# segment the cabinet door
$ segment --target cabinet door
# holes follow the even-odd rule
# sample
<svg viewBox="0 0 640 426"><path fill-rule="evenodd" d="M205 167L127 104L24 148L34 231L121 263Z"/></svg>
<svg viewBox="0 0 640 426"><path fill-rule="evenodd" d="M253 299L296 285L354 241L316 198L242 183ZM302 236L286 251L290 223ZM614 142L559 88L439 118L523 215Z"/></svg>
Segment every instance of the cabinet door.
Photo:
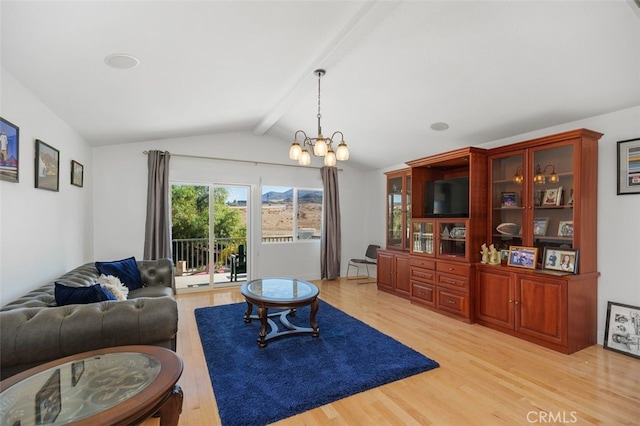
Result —
<svg viewBox="0 0 640 426"><path fill-rule="evenodd" d="M510 329L514 329L514 309L515 303L513 278L511 274L507 272L496 271L487 271L479 269L477 274L476 287L476 315L478 320L497 325Z"/></svg>
<svg viewBox="0 0 640 426"><path fill-rule="evenodd" d="M404 176L400 175L395 177L388 177L387 184L387 248L403 249L404 221L405 213L404 208L405 204L403 192L405 190L404 185Z"/></svg>
<svg viewBox="0 0 640 426"><path fill-rule="evenodd" d="M436 235L435 234L435 221L422 219L417 219L412 222L412 239L411 252L432 256L435 256Z"/></svg>
<svg viewBox="0 0 640 426"><path fill-rule="evenodd" d="M390 291L393 289L393 266L394 254L385 252L379 250L377 258L377 279L378 287Z"/></svg>
<svg viewBox="0 0 640 426"><path fill-rule="evenodd" d="M566 282L559 280L548 279L529 276L520 276L517 287L518 295L516 299L517 306L516 331L557 344L565 345L567 340L566 325L567 302L566 297Z"/></svg>
<svg viewBox="0 0 640 426"><path fill-rule="evenodd" d="M395 260L395 288L396 292L405 296L409 298L410 292L410 260L409 256L403 255L396 255Z"/></svg>
<svg viewBox="0 0 640 426"><path fill-rule="evenodd" d="M544 248L573 248L574 224L574 181L574 143L565 143L563 144L554 144L544 149L536 149L532 150L530 167L531 171L530 190L533 195L533 214L527 225L529 241L526 245L538 247L542 256Z"/></svg>
<svg viewBox="0 0 640 426"><path fill-rule="evenodd" d="M491 186L489 218L490 234L490 243L497 249L507 249L512 245L519 246L523 245L522 229L527 203L527 188L526 184L527 168L524 151L517 151L515 154L496 156L490 158L490 178Z"/></svg>

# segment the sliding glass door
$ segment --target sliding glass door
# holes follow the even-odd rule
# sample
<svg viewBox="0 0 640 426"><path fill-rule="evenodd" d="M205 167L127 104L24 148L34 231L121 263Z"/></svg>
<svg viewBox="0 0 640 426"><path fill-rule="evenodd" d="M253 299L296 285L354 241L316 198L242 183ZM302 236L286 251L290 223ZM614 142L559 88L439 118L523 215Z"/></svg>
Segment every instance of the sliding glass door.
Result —
<svg viewBox="0 0 640 426"><path fill-rule="evenodd" d="M250 186L214 184L208 185L186 184L172 184L172 245L174 261L176 266L176 285L178 292L204 290L223 286L236 285L247 280L248 262L248 216Z"/></svg>

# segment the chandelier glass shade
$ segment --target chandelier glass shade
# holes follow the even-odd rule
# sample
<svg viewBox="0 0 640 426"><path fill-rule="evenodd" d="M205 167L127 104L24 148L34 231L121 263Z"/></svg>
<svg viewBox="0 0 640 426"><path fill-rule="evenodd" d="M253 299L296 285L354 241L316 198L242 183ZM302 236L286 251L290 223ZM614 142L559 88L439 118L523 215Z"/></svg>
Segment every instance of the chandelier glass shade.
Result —
<svg viewBox="0 0 640 426"><path fill-rule="evenodd" d="M345 161L349 159L349 151L345 142L343 133L339 131L334 132L330 138L323 137L321 126L321 111L320 96L321 90L320 81L322 76L326 74L326 70L318 69L313 72L318 78L318 101L317 124L317 137L310 137L302 130L295 131L294 140L289 151L289 158L292 160L297 160L299 164L305 166L311 164L311 155L309 150L317 157L324 157L324 165L329 166L335 166L337 161ZM340 141L335 152L333 148L334 144L338 139L339 134Z"/></svg>

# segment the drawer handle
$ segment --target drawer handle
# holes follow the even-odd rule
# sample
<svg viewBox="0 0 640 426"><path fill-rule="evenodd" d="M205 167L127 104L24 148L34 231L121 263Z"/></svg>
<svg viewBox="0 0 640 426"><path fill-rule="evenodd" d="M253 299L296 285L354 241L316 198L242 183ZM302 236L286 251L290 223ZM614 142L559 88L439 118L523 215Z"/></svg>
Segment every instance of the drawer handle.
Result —
<svg viewBox="0 0 640 426"><path fill-rule="evenodd" d="M450 280L447 282L450 284L454 284L457 282Z"/></svg>
<svg viewBox="0 0 640 426"><path fill-rule="evenodd" d="M448 269L449 271L453 271L455 269L450 267Z"/></svg>
<svg viewBox="0 0 640 426"><path fill-rule="evenodd" d="M455 304L455 301L449 300L448 303L451 304Z"/></svg>
<svg viewBox="0 0 640 426"><path fill-rule="evenodd" d="M425 294L424 290L423 292L422 290L420 293L421 296L424 296Z"/></svg>

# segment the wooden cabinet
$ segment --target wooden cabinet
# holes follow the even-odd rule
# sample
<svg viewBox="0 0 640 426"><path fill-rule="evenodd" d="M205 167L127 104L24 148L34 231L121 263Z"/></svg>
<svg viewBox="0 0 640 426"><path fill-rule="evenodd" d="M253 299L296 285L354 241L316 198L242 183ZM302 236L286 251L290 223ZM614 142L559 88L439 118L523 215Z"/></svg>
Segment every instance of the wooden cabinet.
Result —
<svg viewBox="0 0 640 426"><path fill-rule="evenodd" d="M486 240L498 249L507 249L512 246L538 247L538 269L542 268L542 261L545 251L567 248L579 250L579 273L589 273L597 271L596 253L597 249L596 232L598 141L602 134L585 129L581 129L489 150L489 226Z"/></svg>
<svg viewBox="0 0 640 426"><path fill-rule="evenodd" d="M410 297L410 259L408 253L397 252L390 250L378 250L377 265L377 281L378 289L399 295L406 298Z"/></svg>
<svg viewBox="0 0 640 426"><path fill-rule="evenodd" d="M486 205L487 164L485 150L474 148L465 148L409 162L411 168L413 197L411 227L411 301L450 316L469 322L473 322L473 282L475 278L473 272L473 263L479 261L479 248L485 235L486 223ZM430 183L436 181L454 181L461 178L468 178L468 189L466 193L469 214L461 217L438 217L437 207L431 205L439 200L426 189Z"/></svg>
<svg viewBox="0 0 640 426"><path fill-rule="evenodd" d="M602 134L586 129L579 129L489 150L489 197L487 241L499 249L508 249L511 245L538 248L538 258L534 269L530 269L498 265L478 265L476 277L476 322L514 335L564 353L572 353L596 343L597 317L597 191L598 141ZM577 266L576 274L563 273L555 257L575 251L580 255L573 259Z"/></svg>
<svg viewBox="0 0 640 426"><path fill-rule="evenodd" d="M476 321L481 324L516 336L567 354L583 349L596 343L597 317L597 273L556 276L543 274L539 272L523 270L513 267L503 267L488 265L479 265L477 269L476 286Z"/></svg>
<svg viewBox="0 0 640 426"><path fill-rule="evenodd" d="M409 251L409 230L411 213L411 172L409 168L386 173L387 181L386 230L387 228L386 248L405 251Z"/></svg>

